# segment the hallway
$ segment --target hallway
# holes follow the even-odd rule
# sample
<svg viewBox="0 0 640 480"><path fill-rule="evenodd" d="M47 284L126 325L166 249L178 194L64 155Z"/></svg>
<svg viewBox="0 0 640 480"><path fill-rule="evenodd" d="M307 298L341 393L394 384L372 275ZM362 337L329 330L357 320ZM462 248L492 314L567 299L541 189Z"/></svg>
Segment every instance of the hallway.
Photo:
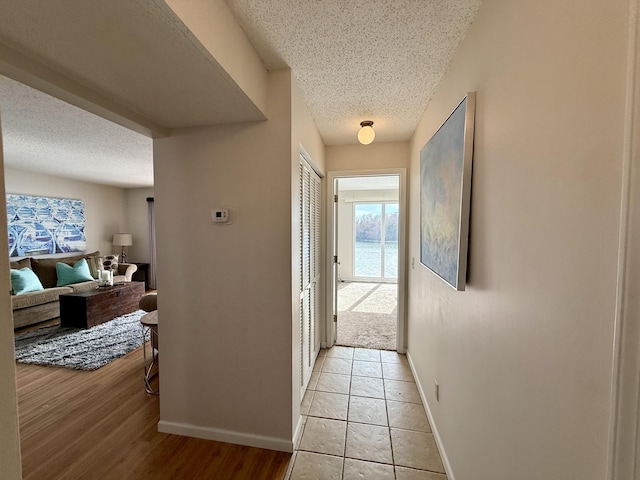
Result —
<svg viewBox="0 0 640 480"><path fill-rule="evenodd" d="M446 480L444 469L422 402L406 357L395 352L337 346L320 352L302 405L304 429L292 462L293 466L289 479L346 480L362 478L380 480Z"/></svg>

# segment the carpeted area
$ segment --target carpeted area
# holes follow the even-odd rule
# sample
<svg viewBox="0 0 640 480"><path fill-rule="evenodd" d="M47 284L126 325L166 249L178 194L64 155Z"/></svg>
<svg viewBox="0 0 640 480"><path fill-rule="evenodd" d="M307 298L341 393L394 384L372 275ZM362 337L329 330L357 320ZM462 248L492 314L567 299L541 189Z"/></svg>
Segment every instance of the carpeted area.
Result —
<svg viewBox="0 0 640 480"><path fill-rule="evenodd" d="M396 350L397 310L397 284L359 283L339 283L338 294L338 329L337 344L341 345L384 350Z"/></svg>
<svg viewBox="0 0 640 480"><path fill-rule="evenodd" d="M139 310L88 329L65 328L58 325L45 327L21 334L15 335L15 357L17 362L22 363L52 366L58 366L80 370L95 370L132 351L142 345L142 329L139 318L147 312Z"/></svg>

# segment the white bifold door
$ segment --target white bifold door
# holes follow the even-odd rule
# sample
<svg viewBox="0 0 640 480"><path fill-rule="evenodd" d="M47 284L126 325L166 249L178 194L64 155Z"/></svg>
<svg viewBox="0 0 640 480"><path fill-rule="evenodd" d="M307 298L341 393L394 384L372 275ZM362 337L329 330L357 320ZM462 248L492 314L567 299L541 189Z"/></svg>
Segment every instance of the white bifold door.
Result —
<svg viewBox="0 0 640 480"><path fill-rule="evenodd" d="M321 238L321 179L301 155L300 160L300 259L300 331L301 353L301 372L300 385L302 392L306 389L320 345L319 329L320 325L320 296Z"/></svg>

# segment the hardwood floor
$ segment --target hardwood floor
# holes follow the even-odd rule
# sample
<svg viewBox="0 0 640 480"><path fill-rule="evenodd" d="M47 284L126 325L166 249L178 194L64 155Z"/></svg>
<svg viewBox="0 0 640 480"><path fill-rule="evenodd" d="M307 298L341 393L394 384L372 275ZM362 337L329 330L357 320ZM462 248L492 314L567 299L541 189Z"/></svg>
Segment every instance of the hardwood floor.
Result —
<svg viewBox="0 0 640 480"><path fill-rule="evenodd" d="M166 434L156 432L159 418L159 399L144 392L142 366L142 351L139 349L94 372L76 371L64 368L33 366L20 364L16 365L23 468L23 478L36 480L61 479L77 480L134 479L224 479L271 480L284 478L291 456L290 454Z"/></svg>

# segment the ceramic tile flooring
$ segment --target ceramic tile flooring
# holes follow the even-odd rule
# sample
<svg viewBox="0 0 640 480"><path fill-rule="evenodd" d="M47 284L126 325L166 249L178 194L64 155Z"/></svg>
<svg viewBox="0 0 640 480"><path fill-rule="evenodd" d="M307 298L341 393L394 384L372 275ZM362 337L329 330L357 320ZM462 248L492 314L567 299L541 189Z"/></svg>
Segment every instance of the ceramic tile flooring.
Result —
<svg viewBox="0 0 640 480"><path fill-rule="evenodd" d="M302 405L304 428L295 453L289 479L338 480L366 479L375 480L446 480L442 462L406 356L394 352L337 346L320 352Z"/></svg>

